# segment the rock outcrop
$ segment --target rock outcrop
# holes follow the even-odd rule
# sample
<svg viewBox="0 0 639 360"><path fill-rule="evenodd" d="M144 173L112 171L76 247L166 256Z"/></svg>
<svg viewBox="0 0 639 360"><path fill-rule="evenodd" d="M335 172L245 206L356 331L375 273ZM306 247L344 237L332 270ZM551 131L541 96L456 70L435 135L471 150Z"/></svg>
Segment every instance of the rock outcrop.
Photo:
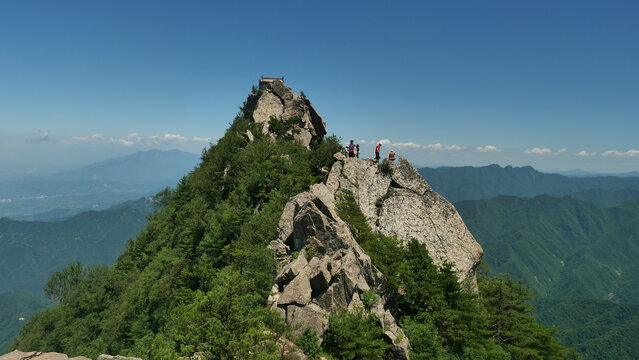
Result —
<svg viewBox="0 0 639 360"><path fill-rule="evenodd" d="M64 354L53 352L23 352L16 350L7 354L0 356L0 360L91 360L91 359L81 356L70 358Z"/></svg>
<svg viewBox="0 0 639 360"><path fill-rule="evenodd" d="M323 184L316 184L311 187L310 191L295 196L287 203L279 223L279 238L270 244L283 266L276 279L269 302L273 309L277 310L292 325L301 325L296 331L300 335L308 325L312 327L321 339L328 326L328 315L336 313L338 309L364 305L361 299L363 292L371 290L380 295L380 300L369 309L380 319L381 325L386 329L385 336L388 342L392 344L392 359L407 359L410 346L407 338L389 310L385 308L387 292L383 274L373 266L371 260L353 238L348 225L335 213L335 195ZM293 253L298 256L293 259Z"/></svg>
<svg viewBox="0 0 639 360"><path fill-rule="evenodd" d="M24 352L17 350L13 351L13 352L0 356L0 360L92 360L86 357L81 356L70 358L65 354L53 352ZM107 355L103 354L98 357L97 360L142 360L142 359L131 357L125 357L117 355L115 356Z"/></svg>
<svg viewBox="0 0 639 360"><path fill-rule="evenodd" d="M326 133L326 124L311 104L309 100L293 92L289 87L285 86L283 78L265 78L261 77L259 85L259 91L255 94L250 95L248 102L256 104L253 113L253 121L263 124L263 131L275 137L276 135L271 132L269 128L269 122L272 116L280 121L286 121L292 118L299 119L295 124L297 131L290 133L304 146L309 148L312 140L323 137Z"/></svg>
<svg viewBox="0 0 639 360"><path fill-rule="evenodd" d="M328 189L335 195L341 188L352 192L373 230L404 240L415 239L427 246L430 256L436 264L440 265L445 261L453 262L459 273L460 281L466 281L473 289L476 285L475 270L483 254L483 250L470 233L453 205L440 195L434 192L409 161L399 156L398 164L385 159L380 166L373 160L348 159L336 162L331 169L327 182Z"/></svg>
<svg viewBox="0 0 639 360"><path fill-rule="evenodd" d="M363 292L373 290L381 298L370 310L379 318L387 340L393 347L389 359L407 359L410 348L409 342L387 306L389 295L384 277L354 239L347 224L337 215L335 208L336 196L340 189L351 190L373 229L403 239L415 238L426 245L434 261L439 264L448 261L453 262L460 274L460 280L475 286L475 269L482 256L482 249L469 232L454 207L432 189L407 160L400 158L398 165L386 160L381 166L370 160L348 159L336 154L337 161L333 166L325 184L314 184L309 191L290 198L279 221L279 237L269 245L281 265L268 303L293 325L301 325L296 331L300 333L308 326L312 327L321 339L328 326L328 315L333 314L339 309L363 305L361 298Z"/></svg>

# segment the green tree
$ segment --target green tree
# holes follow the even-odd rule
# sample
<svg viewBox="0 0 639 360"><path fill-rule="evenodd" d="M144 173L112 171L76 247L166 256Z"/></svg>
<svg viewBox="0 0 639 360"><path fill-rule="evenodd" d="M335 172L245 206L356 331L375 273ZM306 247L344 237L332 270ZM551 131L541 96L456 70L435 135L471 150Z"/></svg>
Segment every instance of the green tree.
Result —
<svg viewBox="0 0 639 360"><path fill-rule="evenodd" d="M319 340L314 330L309 326L304 331L302 335L297 339L297 343L304 352L304 354L310 358L311 360L315 360L319 358L321 352L321 348L319 344L318 345Z"/></svg>
<svg viewBox="0 0 639 360"><path fill-rule="evenodd" d="M352 312L342 308L336 315L330 316L329 321L329 326L324 335L324 342L322 347L336 359L380 359L381 357L390 346L383 340L383 329L380 327L378 319L372 314L367 312L361 307L355 307Z"/></svg>
<svg viewBox="0 0 639 360"><path fill-rule="evenodd" d="M45 295L50 299L62 302L64 299L73 289L86 275L86 271L81 262L75 262L64 268L60 272L55 272L47 282L44 288Z"/></svg>
<svg viewBox="0 0 639 360"><path fill-rule="evenodd" d="M577 356L573 351L563 348L553 336L557 328L547 328L535 322L531 314L535 308L525 302L532 298L529 288L520 281L514 283L507 274L499 274L493 279L488 278L484 273L477 278L483 305L489 315L488 326L491 338L498 344L503 347L517 359L563 359Z"/></svg>

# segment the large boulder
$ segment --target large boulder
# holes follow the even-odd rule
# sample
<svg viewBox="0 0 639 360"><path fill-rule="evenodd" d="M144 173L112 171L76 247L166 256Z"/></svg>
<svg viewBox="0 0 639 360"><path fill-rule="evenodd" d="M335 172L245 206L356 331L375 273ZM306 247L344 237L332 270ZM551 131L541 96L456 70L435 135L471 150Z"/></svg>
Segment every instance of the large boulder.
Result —
<svg viewBox="0 0 639 360"><path fill-rule="evenodd" d="M286 121L292 118L300 120L294 124L297 131L291 132L295 139L308 149L313 140L323 137L326 133L326 125L321 117L313 107L309 100L293 92L289 87L285 86L283 78L267 78L261 77L259 85L258 93L250 95L248 102L256 105L252 115L255 122L263 124L263 131L275 137L277 136L269 129L269 121L273 117L279 121Z"/></svg>

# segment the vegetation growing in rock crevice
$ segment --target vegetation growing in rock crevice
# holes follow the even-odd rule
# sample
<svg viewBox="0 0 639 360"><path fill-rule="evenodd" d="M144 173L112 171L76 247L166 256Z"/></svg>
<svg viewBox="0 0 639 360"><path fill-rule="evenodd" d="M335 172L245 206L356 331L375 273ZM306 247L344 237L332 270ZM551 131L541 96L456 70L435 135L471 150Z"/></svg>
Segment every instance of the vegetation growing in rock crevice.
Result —
<svg viewBox="0 0 639 360"><path fill-rule="evenodd" d="M284 330L283 321L265 306L275 274L274 260L266 245L277 236L277 224L287 200L321 179L320 167L334 163L332 155L341 149L338 139L333 136L312 144L310 151L286 136L275 141L250 120L255 104L255 95L250 97L222 138L202 154L202 163L179 182L175 190L164 191L159 202L164 206L154 214L146 227L134 240L130 241L114 266L90 268L73 287L60 289L62 304L34 315L24 327L12 348L44 350L63 352L71 356L81 355L95 357L102 353L115 353L151 359L170 359L199 353L204 358L279 358L276 340ZM250 143L243 135L248 129L256 136ZM52 278L63 279L73 268ZM279 125L277 130L286 133L290 130Z"/></svg>
<svg viewBox="0 0 639 360"><path fill-rule="evenodd" d="M478 274L479 294L462 291L452 264L446 262L438 268L429 256L426 246L413 239L406 242L373 231L358 206L352 193L343 189L338 195L337 209L339 216L347 222L355 238L372 260L374 265L384 274L394 295L390 303L412 346L411 359L573 359L579 357L573 350L562 347L553 336L555 329L548 329L536 323L531 313L532 307L524 302L530 298L530 291L524 284L512 282L508 277L500 275L492 279L485 272Z"/></svg>

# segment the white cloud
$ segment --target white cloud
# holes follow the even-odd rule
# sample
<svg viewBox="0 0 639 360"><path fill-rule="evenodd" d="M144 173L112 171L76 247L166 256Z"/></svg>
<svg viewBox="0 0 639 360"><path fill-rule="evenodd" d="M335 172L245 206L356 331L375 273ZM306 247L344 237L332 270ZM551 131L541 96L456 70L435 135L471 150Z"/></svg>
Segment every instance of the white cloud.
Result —
<svg viewBox="0 0 639 360"><path fill-rule="evenodd" d="M533 154L542 155L551 154L552 152L552 150L548 148L540 148L536 147L534 148L527 149L523 152L526 154Z"/></svg>
<svg viewBox="0 0 639 360"><path fill-rule="evenodd" d="M438 151L459 151L464 150L464 147L457 145L446 145L439 143L425 145L413 142L392 142L388 139L382 139L375 142L374 141L368 142L371 144L381 144L385 147L398 148L413 149L417 150Z"/></svg>
<svg viewBox="0 0 639 360"><path fill-rule="evenodd" d="M590 152L590 153L585 150L583 150L577 153L578 156L588 157L589 156L594 156L598 154L595 152Z"/></svg>
<svg viewBox="0 0 639 360"><path fill-rule="evenodd" d="M623 152L616 150L610 150L603 153L602 152L602 156L619 156L630 157L639 156L639 150L634 149L630 149L625 152Z"/></svg>
<svg viewBox="0 0 639 360"><path fill-rule="evenodd" d="M47 141L49 138L49 131L47 130L40 130L39 133L39 140L42 141Z"/></svg>
<svg viewBox="0 0 639 360"><path fill-rule="evenodd" d="M492 145L487 145L485 146L479 146L474 149L473 152L480 152L485 153L494 152L498 152L502 150L497 147Z"/></svg>
<svg viewBox="0 0 639 360"><path fill-rule="evenodd" d="M565 153L567 150L567 148L563 148L558 150L553 154L555 155L559 155Z"/></svg>
<svg viewBox="0 0 639 360"><path fill-rule="evenodd" d="M148 146L165 144L169 143L176 144L181 144L189 142L204 142L208 143L217 139L210 137L199 137L197 136L189 137L178 134L173 134L155 135L143 137L138 135L137 133L132 133L123 137L106 137L100 134L94 134L90 136L80 136L72 137L70 141L81 142L111 143L129 147L135 145L146 145Z"/></svg>

